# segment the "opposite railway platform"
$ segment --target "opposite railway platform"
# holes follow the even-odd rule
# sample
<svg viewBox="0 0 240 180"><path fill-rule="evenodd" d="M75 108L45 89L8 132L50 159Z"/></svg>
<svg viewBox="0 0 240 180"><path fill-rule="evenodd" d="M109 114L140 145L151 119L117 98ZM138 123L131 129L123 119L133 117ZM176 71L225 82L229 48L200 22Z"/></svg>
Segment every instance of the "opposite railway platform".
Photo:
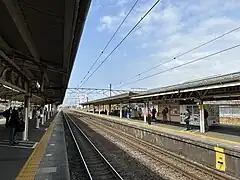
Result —
<svg viewBox="0 0 240 180"><path fill-rule="evenodd" d="M240 127L226 126L222 126L218 128L216 128L205 133L204 134L200 133L199 129L193 128L189 131L185 131L186 128L182 126L177 125L160 123L154 122L149 126L148 124L143 121L139 120L120 118L116 116L112 116L101 114L94 113L94 114L89 112L77 110L72 110L89 115L93 115L97 117L105 118L106 119L118 121L126 123L140 127L148 128L161 132L173 135L180 136L184 138L191 139L197 141L208 143L212 143L216 145L217 146L223 145L230 148L234 148L240 151Z"/></svg>
<svg viewBox="0 0 240 180"><path fill-rule="evenodd" d="M189 131L185 131L185 127L173 125L158 123L153 123L149 125L143 121L123 118L118 118L120 117L93 113L74 109L73 108L70 112L78 114L80 119L85 116L93 118L89 120L94 120L94 122L100 121L104 125L109 126L116 129L116 131L123 131L126 133L136 137L136 138L147 141L156 145L171 152L175 153L194 161L209 167L218 169L220 171L224 171L237 177L240 177L240 129L238 128L226 127L222 127L213 131L206 132L205 134L200 133L198 129L193 129ZM87 123L88 120L84 121Z"/></svg>

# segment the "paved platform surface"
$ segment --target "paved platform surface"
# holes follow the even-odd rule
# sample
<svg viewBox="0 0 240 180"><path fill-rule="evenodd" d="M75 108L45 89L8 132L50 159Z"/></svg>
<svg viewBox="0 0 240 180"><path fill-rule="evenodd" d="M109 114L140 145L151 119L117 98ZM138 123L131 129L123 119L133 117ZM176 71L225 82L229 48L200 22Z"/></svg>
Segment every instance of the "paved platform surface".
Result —
<svg viewBox="0 0 240 180"><path fill-rule="evenodd" d="M21 171L16 179L19 180L28 180L32 179L37 180L66 180L70 179L68 164L67 152L66 147L64 130L62 118L60 113L58 113L44 135L41 139L38 145L34 150L31 155L28 159Z"/></svg>
<svg viewBox="0 0 240 180"><path fill-rule="evenodd" d="M236 127L230 126L222 125L219 127L214 127L207 132L203 134L206 136L213 137L223 139L231 141L238 142L240 143L240 127ZM162 123L152 123L152 125L158 126L160 127L172 129L181 131L185 131L186 128L182 126L175 125ZM201 135L199 128L195 127L188 131L195 134L197 134Z"/></svg>
<svg viewBox="0 0 240 180"><path fill-rule="evenodd" d="M49 126L49 122L42 126L37 130L36 128L35 130L35 122L36 121L32 120L29 123L29 142L20 142L19 145L14 146L10 146L8 142L9 133L9 129L5 128L5 123L1 124L0 127L0 175L0 179L7 180L14 180L18 175L25 163L28 159L31 154L39 141L43 135L46 131L45 129ZM21 139L22 135L23 134L19 134L17 138Z"/></svg>
<svg viewBox="0 0 240 180"><path fill-rule="evenodd" d="M111 116L96 114L91 113L78 110L72 110L75 111L80 112L98 117L100 117L124 122L130 124L135 125L138 127L149 128L153 130L155 130L159 132L168 134L200 142L217 146L221 146L229 148L232 148L237 150L240 151L240 132L239 128L233 128L227 127L229 128L223 127L217 128L204 134L200 133L198 129L193 129L189 131L185 131L185 128L181 126L172 125L168 124L156 123L152 123L152 125L147 125L149 124L142 122L144 121L130 119L130 120L124 118L120 118L115 116Z"/></svg>
<svg viewBox="0 0 240 180"><path fill-rule="evenodd" d="M68 163L67 153L65 140L65 136L63 123L62 118L58 116L56 119L53 131L51 136L48 142L48 145L45 151L45 153L41 161L41 163L37 173L36 172L35 180L70 180L70 176L69 172Z"/></svg>

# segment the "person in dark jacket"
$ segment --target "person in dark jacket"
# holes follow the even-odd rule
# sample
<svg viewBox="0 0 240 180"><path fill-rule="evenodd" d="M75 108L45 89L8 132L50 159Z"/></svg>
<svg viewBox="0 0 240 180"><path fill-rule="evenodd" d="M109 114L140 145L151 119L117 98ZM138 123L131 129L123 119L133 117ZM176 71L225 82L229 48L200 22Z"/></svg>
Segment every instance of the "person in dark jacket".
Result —
<svg viewBox="0 0 240 180"><path fill-rule="evenodd" d="M168 118L167 117L168 109L169 108L165 107L162 112L163 117L163 121L167 121Z"/></svg>
<svg viewBox="0 0 240 180"><path fill-rule="evenodd" d="M156 120L156 115L157 111L156 111L155 107L153 107L152 112L152 119L155 120Z"/></svg>
<svg viewBox="0 0 240 180"><path fill-rule="evenodd" d="M184 120L186 124L186 130L190 130L190 123L189 125L190 119L190 114L191 114L188 108L185 113L185 120Z"/></svg>
<svg viewBox="0 0 240 180"><path fill-rule="evenodd" d="M17 143L15 138L17 133L17 129L20 123L19 120L19 115L18 111L14 108L12 111L9 123L9 130L10 134L8 135L10 135L9 139L9 143L12 145L19 144Z"/></svg>
<svg viewBox="0 0 240 180"><path fill-rule="evenodd" d="M2 114L6 119L5 127L8 128L9 121L11 114L12 108L10 107L9 109L5 110Z"/></svg>
<svg viewBox="0 0 240 180"><path fill-rule="evenodd" d="M205 130L206 132L209 131L208 118L208 112L205 108L204 110L204 118Z"/></svg>

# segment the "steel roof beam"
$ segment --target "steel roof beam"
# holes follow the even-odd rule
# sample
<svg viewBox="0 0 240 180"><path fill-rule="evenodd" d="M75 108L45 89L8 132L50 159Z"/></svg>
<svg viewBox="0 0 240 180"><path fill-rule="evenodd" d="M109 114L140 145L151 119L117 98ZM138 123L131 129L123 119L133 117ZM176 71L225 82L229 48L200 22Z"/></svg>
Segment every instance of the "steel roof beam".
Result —
<svg viewBox="0 0 240 180"><path fill-rule="evenodd" d="M0 50L0 56L1 56L10 64L15 68L18 72L19 73L29 81L30 79L22 70L14 61L7 56L4 52Z"/></svg>
<svg viewBox="0 0 240 180"><path fill-rule="evenodd" d="M23 64L24 67L37 71L41 71L35 64L31 64L29 63L27 64ZM65 72L60 69L60 70L49 67L46 67L47 70L53 72L55 72L61 74L66 74L66 72ZM17 58L15 59L20 59L18 58Z"/></svg>
<svg viewBox="0 0 240 180"><path fill-rule="evenodd" d="M1 85L5 85L8 86L14 89L20 91L18 92L26 93L26 90L21 88L19 88L19 87L7 82L2 80L1 78L0 80L0 85L1 83L0 87Z"/></svg>
<svg viewBox="0 0 240 180"><path fill-rule="evenodd" d="M28 48L30 52L33 56L34 58L39 59L40 59L40 57L37 51L30 34L28 30L27 26L24 21L24 18L21 12L21 10L16 0L3 0L3 1L9 12L16 26L22 37Z"/></svg>
<svg viewBox="0 0 240 180"><path fill-rule="evenodd" d="M38 61L36 61L34 62L40 61L40 56L37 50L30 33L24 20L24 16L22 14L21 10L17 1L15 0L3 0L3 1L9 12L12 18L12 19L16 26L21 36L28 48L33 57ZM44 72L44 76L46 79L48 83L49 81L45 71L40 67L40 69Z"/></svg>
<svg viewBox="0 0 240 180"><path fill-rule="evenodd" d="M11 48L9 46L0 35L0 49L7 53L10 53L11 52Z"/></svg>

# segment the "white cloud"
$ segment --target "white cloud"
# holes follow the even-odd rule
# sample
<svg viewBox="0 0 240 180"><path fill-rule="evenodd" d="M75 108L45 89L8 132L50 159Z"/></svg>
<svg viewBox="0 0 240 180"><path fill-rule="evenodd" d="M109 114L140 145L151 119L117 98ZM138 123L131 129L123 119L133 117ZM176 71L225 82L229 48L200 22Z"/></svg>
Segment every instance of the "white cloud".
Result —
<svg viewBox="0 0 240 180"><path fill-rule="evenodd" d="M123 6L128 3L128 0L118 0L116 4L118 6Z"/></svg>
<svg viewBox="0 0 240 180"><path fill-rule="evenodd" d="M240 25L240 16L238 10L240 7L240 0L203 0L199 1L191 0L179 1L169 0L161 2L140 25L131 37L131 41L136 41L138 48L155 50L153 52L146 54L149 60L146 67L146 63L139 62L138 71L137 73L145 70L159 63L163 62L172 58L222 34ZM173 84L193 79L216 74L222 74L239 71L240 56L238 48L207 59L160 75L130 86L156 87L169 84ZM210 44L181 57L174 61L154 70L152 73L166 69L218 51L225 48L238 44L240 39L240 32L237 31L218 40ZM109 14L101 18L99 26L101 30L110 30L110 32L116 27L126 12L121 9L118 15ZM127 21L124 27L125 31L133 26L142 16L148 9L153 1L144 1L141 2ZM129 73L130 77L134 75Z"/></svg>
<svg viewBox="0 0 240 180"><path fill-rule="evenodd" d="M125 16L124 12L120 12L117 16L109 15L104 16L100 18L100 24L97 28L97 30L101 32L102 31L106 30L110 30L111 32L116 30L117 26L119 26L119 24Z"/></svg>

